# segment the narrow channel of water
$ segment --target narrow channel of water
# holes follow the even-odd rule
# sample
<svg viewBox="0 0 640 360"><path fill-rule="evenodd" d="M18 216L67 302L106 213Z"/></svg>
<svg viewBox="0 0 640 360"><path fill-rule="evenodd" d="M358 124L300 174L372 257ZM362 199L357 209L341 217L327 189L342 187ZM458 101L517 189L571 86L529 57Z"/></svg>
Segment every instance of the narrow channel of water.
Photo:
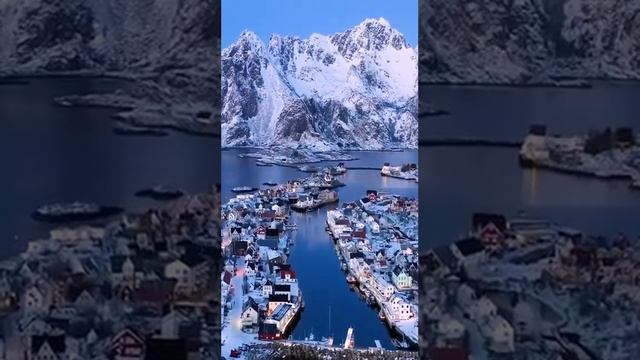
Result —
<svg viewBox="0 0 640 360"><path fill-rule="evenodd" d="M356 347L375 346L374 340L379 340L385 348L393 348L387 327L378 317L376 310L368 306L364 300L347 285L345 278L345 273L341 271L334 244L325 231L326 219L326 211L336 206L332 205L306 214L292 213L292 219L299 227L294 233L294 244L289 259L298 276L306 305L301 317L292 334L295 339L303 339L313 333L317 341L324 336L334 336L334 345L343 343L350 325L354 328ZM309 175L292 168L276 166L268 167L256 167L254 159L238 158L239 153L252 151L245 149L223 150L222 192L224 201L233 196L231 189L237 186L247 186L258 187L266 181L283 182ZM383 177L375 170L350 170L339 179L348 185L337 189L342 201L354 201L364 196L367 189L376 189L413 197L418 197L418 184L414 182ZM416 162L418 151L404 152L356 152L350 153L359 160L346 162L347 166L363 166L380 167L385 162L396 164ZM336 165L337 161L318 164L319 165Z"/></svg>

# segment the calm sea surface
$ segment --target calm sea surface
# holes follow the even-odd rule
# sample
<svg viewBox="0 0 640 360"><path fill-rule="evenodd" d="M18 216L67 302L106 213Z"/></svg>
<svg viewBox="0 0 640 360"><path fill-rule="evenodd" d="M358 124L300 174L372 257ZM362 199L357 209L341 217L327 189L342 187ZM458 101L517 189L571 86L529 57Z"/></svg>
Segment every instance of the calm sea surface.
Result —
<svg viewBox="0 0 640 360"><path fill-rule="evenodd" d="M0 160L4 169L0 178L0 237L2 245L2 259L24 250L27 240L48 234L50 226L33 221L30 216L31 211L44 204L77 200L124 207L128 210L143 210L158 203L133 196L141 188L162 184L177 186L189 192L207 191L211 185L219 181L220 172L219 159L214 150L220 146L219 139L173 133L165 137L118 136L112 132L113 121L109 116L115 111L108 109L86 108L60 108L52 105L52 98L63 95L108 92L128 85L122 81L105 79L50 78L46 79L30 79L28 85L0 86Z"/></svg>
<svg viewBox="0 0 640 360"><path fill-rule="evenodd" d="M531 216L543 217L564 225L573 227L595 235L615 235L622 232L634 237L640 236L640 191L630 190L626 181L605 181L560 174L545 170L524 170L518 165L517 155L518 149L469 147L421 147L420 155L421 248L449 243L470 230L472 213L489 211L512 215L522 211ZM603 128L609 126L631 126L640 132L640 103L638 99L640 83L595 83L593 89L571 89L430 86L420 87L421 95L439 107L452 112L449 116L428 117L420 120L420 139L458 137L471 137L506 140L522 140L532 122L546 124L552 134L582 135L592 128Z"/></svg>

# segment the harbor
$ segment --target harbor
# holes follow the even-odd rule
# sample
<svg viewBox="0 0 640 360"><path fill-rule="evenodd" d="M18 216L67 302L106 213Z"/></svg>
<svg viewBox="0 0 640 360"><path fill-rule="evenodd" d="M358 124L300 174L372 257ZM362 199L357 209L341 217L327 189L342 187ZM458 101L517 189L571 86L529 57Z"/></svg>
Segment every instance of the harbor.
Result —
<svg viewBox="0 0 640 360"><path fill-rule="evenodd" d="M418 255L418 204L416 199L396 196L369 189L365 195L357 202L343 204L341 209L327 211L327 229L336 246L348 284L359 284L358 289L367 303L379 309L380 316L392 330L397 331L403 339L395 345L406 348L418 346Z"/></svg>
<svg viewBox="0 0 640 360"><path fill-rule="evenodd" d="M304 341L314 337L320 343L322 338L332 338L334 346L344 346L347 329L353 327L355 349L364 349L376 346L376 340L385 349L395 349L394 337L400 337L379 319L378 312L372 309L356 290L349 286L345 280L345 275L340 268L340 261L336 254L335 245L328 239L324 229L326 225L326 212L335 209L336 204L327 204L318 209L308 212L299 213L294 211L288 212L288 227L294 229L290 233L292 244L287 260L295 271L300 290L304 293L304 308L287 341ZM341 202L358 200L365 192L367 188L381 188L407 196L417 197L417 185L412 182L411 188L403 180L387 179L372 175L380 171L381 165L386 161L405 163L410 161L415 152L363 152L352 155L358 158L353 165L373 167L377 170L348 170L340 175L333 176L346 185L335 188ZM290 182L292 187L297 180L299 185L304 183L317 184L317 182L304 180L308 175L293 168L280 166L266 167L255 166L255 159L237 156L231 149L222 154L236 161L236 166L243 167L253 175L235 178L234 174L223 171L223 179L230 185L223 187L223 200L228 201L237 195L229 191L236 186L249 186L277 188ZM316 165L322 168L327 167L336 168L340 162L325 162ZM284 204L295 204L300 199L290 200L288 196ZM325 293L327 286L335 290L330 294ZM269 186L261 185L264 182L270 182ZM231 350L230 342L226 349Z"/></svg>

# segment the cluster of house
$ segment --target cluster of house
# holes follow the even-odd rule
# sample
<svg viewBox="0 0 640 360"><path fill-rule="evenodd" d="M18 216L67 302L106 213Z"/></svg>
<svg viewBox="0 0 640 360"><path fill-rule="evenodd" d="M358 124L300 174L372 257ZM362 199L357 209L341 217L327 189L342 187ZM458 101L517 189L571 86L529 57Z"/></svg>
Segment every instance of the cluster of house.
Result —
<svg viewBox="0 0 640 360"><path fill-rule="evenodd" d="M418 243L416 239L408 238L398 227L399 219L404 218L402 223L413 221L417 227L417 204L416 200L370 190L359 202L345 203L339 209L327 211L327 225L349 274L348 277L359 283L364 294L371 297L381 308L381 312L392 327L398 322L415 321L416 333L417 337L417 313Z"/></svg>
<svg viewBox="0 0 640 360"><path fill-rule="evenodd" d="M387 176L409 180L418 179L418 172L417 165L413 163L411 164L405 164L398 166L392 166L388 163L384 163L382 167L380 172L382 176Z"/></svg>
<svg viewBox="0 0 640 360"><path fill-rule="evenodd" d="M474 214L472 222L473 229L469 237L457 241L449 245L431 249L421 256L421 264L425 277L424 313L426 326L431 330L429 342L433 348L459 349L459 354L468 354L467 345L469 326L473 326L485 340L487 350L496 353L513 353L516 339L529 337L533 331L528 325L535 322L535 317L525 301L519 301L508 308L509 317L505 318L500 308L485 294L481 284L501 284L505 287L512 281L551 287L562 291L569 289L579 294L582 289L601 289L589 294L607 294L599 300L631 309L639 303L640 264L629 239L622 235L611 241L606 239L585 237L581 232L553 224L545 220L521 218L507 220L504 216L497 214ZM527 321L518 321L518 316L527 317ZM463 318L453 315L463 313Z"/></svg>
<svg viewBox="0 0 640 360"><path fill-rule="evenodd" d="M271 188L257 194L236 196L223 206L222 246L225 259L225 267L221 276L222 300L225 310L223 316L236 316L241 323L243 331L251 333L258 332L258 338L262 340L273 340L285 338L304 305L295 272L287 262L289 243L289 225L286 193ZM234 306L242 307L241 311L231 313Z"/></svg>
<svg viewBox="0 0 640 360"><path fill-rule="evenodd" d="M212 301L216 298L213 286L215 255L219 248L219 230L218 187L212 193L185 197L160 210L150 210L142 214L126 215L120 220L101 226L84 226L52 230L48 238L29 242L27 250L19 256L0 263L0 311L8 315L3 318L3 329L12 329L0 335L0 358L41 359L184 359L211 358L214 319Z"/></svg>

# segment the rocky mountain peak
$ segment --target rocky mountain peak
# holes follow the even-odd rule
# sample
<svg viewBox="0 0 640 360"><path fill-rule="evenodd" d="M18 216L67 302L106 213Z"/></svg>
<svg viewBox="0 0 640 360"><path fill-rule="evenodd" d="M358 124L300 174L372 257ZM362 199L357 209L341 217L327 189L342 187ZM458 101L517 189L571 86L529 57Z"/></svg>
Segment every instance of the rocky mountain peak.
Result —
<svg viewBox="0 0 640 360"><path fill-rule="evenodd" d="M348 58L353 58L357 53L372 51L380 51L389 45L396 50L400 50L404 48L409 47L404 36L400 32L393 28L387 20L383 18L378 19L366 19L358 25L341 33L334 34L331 38L332 43L337 47L341 54Z"/></svg>
<svg viewBox="0 0 640 360"><path fill-rule="evenodd" d="M359 149L380 149L388 147L406 147L413 148L417 146L417 57L414 49L407 46L403 36L383 19L367 19L357 26L342 33L329 36L314 34L305 39L293 36L271 35L267 45L249 33L243 33L236 42L222 52L222 90L223 94L222 131L223 146L269 146L273 145L302 146L317 150L326 150L342 148Z"/></svg>

